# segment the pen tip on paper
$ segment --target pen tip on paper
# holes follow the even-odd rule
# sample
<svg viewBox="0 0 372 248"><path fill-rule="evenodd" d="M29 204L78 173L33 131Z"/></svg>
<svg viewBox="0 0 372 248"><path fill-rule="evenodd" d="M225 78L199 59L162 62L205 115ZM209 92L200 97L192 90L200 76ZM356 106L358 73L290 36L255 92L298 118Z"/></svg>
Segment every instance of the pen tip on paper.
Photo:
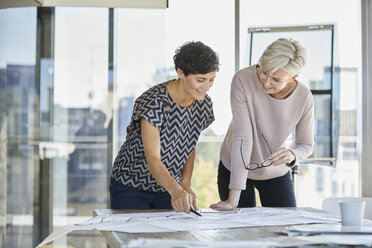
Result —
<svg viewBox="0 0 372 248"><path fill-rule="evenodd" d="M201 217L202 215L196 211L192 209L190 209L190 212L195 214L196 215L197 215Z"/></svg>

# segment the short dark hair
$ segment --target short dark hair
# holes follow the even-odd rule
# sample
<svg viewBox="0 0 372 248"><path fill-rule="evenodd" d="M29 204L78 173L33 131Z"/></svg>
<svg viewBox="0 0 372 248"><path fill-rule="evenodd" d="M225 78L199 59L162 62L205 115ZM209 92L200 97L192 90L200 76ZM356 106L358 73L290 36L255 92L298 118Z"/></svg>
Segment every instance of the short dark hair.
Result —
<svg viewBox="0 0 372 248"><path fill-rule="evenodd" d="M209 47L199 41L192 41L186 43L180 47L176 49L175 55L173 57L176 71L178 68L182 70L184 75L187 76L190 74L205 74L210 72L219 70L219 59L217 54Z"/></svg>

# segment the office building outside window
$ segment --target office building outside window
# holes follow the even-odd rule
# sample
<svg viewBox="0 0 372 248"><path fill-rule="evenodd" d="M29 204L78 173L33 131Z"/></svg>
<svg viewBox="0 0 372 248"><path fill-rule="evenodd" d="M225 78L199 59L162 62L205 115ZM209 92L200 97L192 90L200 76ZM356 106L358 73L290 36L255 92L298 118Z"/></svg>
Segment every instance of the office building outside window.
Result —
<svg viewBox="0 0 372 248"><path fill-rule="evenodd" d="M236 70L235 57L240 57L239 69L249 65L249 28L260 26L303 26L323 24L334 25L334 40L339 42L331 55L330 34L315 38L299 36L312 50L321 49L322 53L312 65L322 63L321 68L310 76L305 72L309 88L316 90L330 90L332 80L339 82L338 89L331 95L315 94L317 140L314 158L333 156L335 160L334 164L310 163L300 165L296 183L298 206L320 207L322 198L333 196L360 196L359 148L358 143L360 131L360 62L359 5L357 1L337 0L324 1L316 0L304 4L307 11L288 12L288 6L298 6L295 0L274 1L264 0L258 2L240 1L239 42L235 40L234 1L217 1L179 0L170 2L168 9L123 9L64 7L50 8L52 24L39 24L47 10L34 7L0 9L0 247L33 247L39 233L33 226L39 225L40 207L49 201L39 202L38 186L47 185L50 192L43 193L51 202L52 209L47 218L54 229L91 218L94 208L108 208L108 182L112 161L124 141L134 101L142 92L154 85L176 77L172 57L177 47L190 40L200 40L219 53L221 65L214 84L209 93L213 101L216 120L202 135L199 141L192 185L197 195L198 207L207 207L218 200L217 185L217 169L219 157L219 148L231 118L229 92L231 80ZM55 241L54 245L69 245L79 247L103 247L107 242L98 232L74 232ZM38 42L38 29L46 38L49 33L50 42L43 47L46 51L41 52ZM338 67L334 67L334 75L330 74L330 56L337 56ZM261 48L256 46L250 62L255 63ZM263 48L272 37L266 34L266 39L256 40ZM335 99L339 100L337 109L330 107ZM239 54L235 54L235 44L239 44ZM331 123L337 123L337 130L330 128ZM80 237L90 235L88 239Z"/></svg>

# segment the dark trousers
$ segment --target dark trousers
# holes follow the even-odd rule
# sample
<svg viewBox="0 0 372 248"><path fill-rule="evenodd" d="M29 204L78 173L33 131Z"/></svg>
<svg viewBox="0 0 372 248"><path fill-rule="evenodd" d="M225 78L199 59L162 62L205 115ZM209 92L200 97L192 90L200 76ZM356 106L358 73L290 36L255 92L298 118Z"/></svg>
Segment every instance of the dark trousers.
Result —
<svg viewBox="0 0 372 248"><path fill-rule="evenodd" d="M154 192L141 190L127 186L117 182L111 177L110 186L110 208L113 209L172 209L171 200L171 195L167 192Z"/></svg>
<svg viewBox="0 0 372 248"><path fill-rule="evenodd" d="M238 207L256 207L256 201L254 187L258 190L260 198L261 204L264 207L296 207L296 203L293 186L293 183L290 176L290 172L289 172L283 176L267 180L257 180L247 179L246 184L246 189L242 191L239 202ZM224 167L223 163L220 160L218 171L218 189L221 201L224 201L228 199L229 193L230 171Z"/></svg>

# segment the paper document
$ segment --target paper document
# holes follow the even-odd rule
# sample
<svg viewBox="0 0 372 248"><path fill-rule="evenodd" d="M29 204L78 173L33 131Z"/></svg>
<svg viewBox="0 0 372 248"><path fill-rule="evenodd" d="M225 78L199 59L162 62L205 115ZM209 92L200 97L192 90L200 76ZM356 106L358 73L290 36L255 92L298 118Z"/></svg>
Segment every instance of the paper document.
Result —
<svg viewBox="0 0 372 248"><path fill-rule="evenodd" d="M277 237L268 239L248 240L221 241L208 241L186 240L166 239L144 238L129 240L128 244L120 246L123 248L151 248L155 247L168 248L197 248L195 247L204 248L243 248L250 247L254 248L261 247L259 248L284 247L295 247L313 244L312 242L299 238L293 238L282 236L284 237Z"/></svg>
<svg viewBox="0 0 372 248"><path fill-rule="evenodd" d="M327 235L323 234L321 235L305 236L307 237L301 236L301 240L306 240L312 243L313 244L322 244L333 245L329 247L334 247L334 245L342 245L360 246L364 246L371 247L372 245L372 236L370 235L340 235L342 234L336 235Z"/></svg>
<svg viewBox="0 0 372 248"><path fill-rule="evenodd" d="M173 211L165 212L132 213L124 214L114 214L100 215L86 221L72 225L65 226L64 229L75 230L89 230L112 231L132 233L145 233L166 232L187 231L215 229L263 226L272 226L315 223L336 223L340 221L340 217L334 214L321 212L314 212L297 209L286 209L276 208L256 207L254 208L245 208L234 211L217 211L209 209L200 209L201 217L194 214L178 213Z"/></svg>
<svg viewBox="0 0 372 248"><path fill-rule="evenodd" d="M58 229L56 230L49 235L43 242L39 244L36 248L43 246L48 243L53 241L62 236L72 231L71 229Z"/></svg>
<svg viewBox="0 0 372 248"><path fill-rule="evenodd" d="M343 226L339 223L335 224L319 224L305 225L301 225L293 226L286 228L287 231L303 235L325 234L341 234L345 235L348 234L352 235L356 234L361 235L371 235L372 237L372 226L360 226L362 227L354 226Z"/></svg>
<svg viewBox="0 0 372 248"><path fill-rule="evenodd" d="M299 237L298 234L302 240L306 240L314 244L321 244L344 245L372 246L372 222L368 220L364 220L364 225L360 227L350 226L342 226L341 223L325 224L298 225L286 228L287 234L292 237L294 236Z"/></svg>

